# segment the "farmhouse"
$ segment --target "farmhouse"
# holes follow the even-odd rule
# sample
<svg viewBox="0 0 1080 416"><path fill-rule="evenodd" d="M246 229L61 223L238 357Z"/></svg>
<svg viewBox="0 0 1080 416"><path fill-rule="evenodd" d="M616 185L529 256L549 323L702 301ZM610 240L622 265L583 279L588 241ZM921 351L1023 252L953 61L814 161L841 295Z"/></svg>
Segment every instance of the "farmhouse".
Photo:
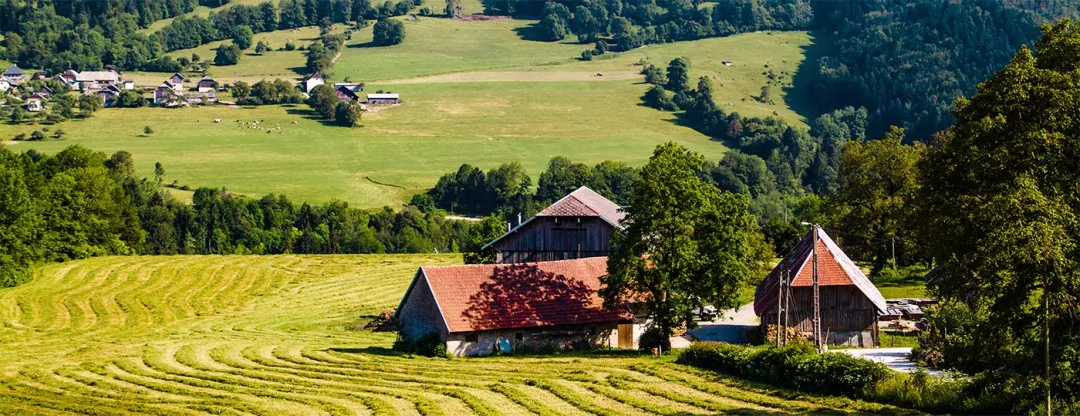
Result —
<svg viewBox="0 0 1080 416"><path fill-rule="evenodd" d="M46 97L36 93L25 99L25 106L27 111L34 112L39 112L45 110L45 101Z"/></svg>
<svg viewBox="0 0 1080 416"><path fill-rule="evenodd" d="M77 84L77 78L79 73L73 70L69 69L60 74L55 77L56 80L65 83L72 87Z"/></svg>
<svg viewBox="0 0 1080 416"><path fill-rule="evenodd" d="M615 230L624 228L619 224L625 215L616 204L588 188L583 186L546 208L536 215L486 245L483 249L495 248L497 263L510 263L544 261L607 256L611 250L610 239Z"/></svg>
<svg viewBox="0 0 1080 416"><path fill-rule="evenodd" d="M635 348L642 324L637 322L629 304L610 309L605 308L597 292L601 284L599 278L607 273L607 258L598 258L506 265L481 264L433 267L420 267L395 312L401 339L414 343L426 337L437 337L439 343L445 343L447 351L457 356L486 355L499 351L508 352L523 348L564 348L583 349L599 347Z"/></svg>
<svg viewBox="0 0 1080 416"><path fill-rule="evenodd" d="M184 88L183 85L186 79L184 76L178 73L174 73L173 75L169 77L166 81L173 87L174 91L178 92L182 92Z"/></svg>
<svg viewBox="0 0 1080 416"><path fill-rule="evenodd" d="M197 84L197 88L198 92L203 93L210 92L214 92L216 87L217 83L214 79L208 76L204 76Z"/></svg>
<svg viewBox="0 0 1080 416"><path fill-rule="evenodd" d="M37 91L37 93L47 98L53 95L53 91L48 87L44 85L41 85Z"/></svg>
<svg viewBox="0 0 1080 416"><path fill-rule="evenodd" d="M0 78L0 93L5 93L11 89L13 85L11 81L4 79Z"/></svg>
<svg viewBox="0 0 1080 416"><path fill-rule="evenodd" d="M761 329L766 332L768 327L777 325L778 316L787 316L785 326L793 327L800 335L813 335L813 253L817 254L821 332L826 344L866 347L879 344L877 321L878 315L886 313L886 303L880 292L863 273L843 252L823 230L815 226L811 232L777 265L757 288L755 293L754 310L761 319ZM787 310L782 314L777 310L782 287L784 291L782 304Z"/></svg>
<svg viewBox="0 0 1080 416"><path fill-rule="evenodd" d="M5 79L14 82L19 82L23 81L24 74L15 64L11 64L0 76Z"/></svg>
<svg viewBox="0 0 1080 416"><path fill-rule="evenodd" d="M320 72L316 72L315 74L308 78L302 81L304 88L305 92L310 94L314 88L320 85L325 84L325 78Z"/></svg>
<svg viewBox="0 0 1080 416"><path fill-rule="evenodd" d="M367 104L400 104L399 94L393 93L374 93L372 94L367 94Z"/></svg>
<svg viewBox="0 0 1080 416"><path fill-rule="evenodd" d="M153 103L156 105L163 105L170 104L179 97L178 93L176 91L176 87L168 81L165 81L155 89L153 97Z"/></svg>
<svg viewBox="0 0 1080 416"><path fill-rule="evenodd" d="M108 85L97 93L100 98L101 96L102 102L104 107L113 107L116 103L121 91L116 85Z"/></svg>
<svg viewBox="0 0 1080 416"><path fill-rule="evenodd" d="M118 73L111 71L85 71L78 74L75 79L84 93L92 93L105 87L106 86L115 84L120 81L120 77Z"/></svg>
<svg viewBox="0 0 1080 416"><path fill-rule="evenodd" d="M348 86L343 85L339 86L335 89L335 93L339 100L346 102L354 102L358 99L358 95Z"/></svg>

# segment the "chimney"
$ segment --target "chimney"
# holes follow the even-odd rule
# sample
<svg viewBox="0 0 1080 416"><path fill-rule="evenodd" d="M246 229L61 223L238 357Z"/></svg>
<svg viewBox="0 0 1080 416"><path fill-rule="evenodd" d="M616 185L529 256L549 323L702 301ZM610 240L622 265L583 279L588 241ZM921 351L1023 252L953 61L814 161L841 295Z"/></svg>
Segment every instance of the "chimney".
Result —
<svg viewBox="0 0 1080 416"><path fill-rule="evenodd" d="M518 213L517 216L517 221L519 227L522 223L522 218L521 213Z"/></svg>
<svg viewBox="0 0 1080 416"><path fill-rule="evenodd" d="M507 228L507 232L510 232L511 230L511 223L509 222L506 223Z"/></svg>

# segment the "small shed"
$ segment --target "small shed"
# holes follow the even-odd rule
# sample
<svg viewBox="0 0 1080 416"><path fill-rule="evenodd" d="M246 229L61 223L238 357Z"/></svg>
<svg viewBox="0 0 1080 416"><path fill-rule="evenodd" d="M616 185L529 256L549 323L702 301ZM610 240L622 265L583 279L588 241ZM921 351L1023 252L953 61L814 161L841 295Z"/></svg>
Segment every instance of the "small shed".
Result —
<svg viewBox="0 0 1080 416"><path fill-rule="evenodd" d="M122 88L125 90L131 90L135 89L135 84L133 80L126 80L122 82Z"/></svg>
<svg viewBox="0 0 1080 416"><path fill-rule="evenodd" d="M217 83L214 79L208 76L204 76L203 78L199 80L197 84L197 88L198 92L202 93L211 92L215 91Z"/></svg>
<svg viewBox="0 0 1080 416"><path fill-rule="evenodd" d="M400 102L399 94L395 93L373 93L371 94L367 94L367 104L371 105L374 104L376 105L381 104L399 104Z"/></svg>
<svg viewBox="0 0 1080 416"><path fill-rule="evenodd" d="M637 338L644 321L636 321L629 303L606 309L599 295L600 277L607 274L607 258L596 258L508 265L478 264L419 268L395 312L401 339L412 343L433 334L446 345L447 351L458 356L488 355L495 352L528 348L552 348L585 349L601 347L637 348Z"/></svg>
<svg viewBox="0 0 1080 416"><path fill-rule="evenodd" d="M358 96L350 86L346 85L342 85L335 88L335 93L339 100L343 102L357 102Z"/></svg>
<svg viewBox="0 0 1080 416"><path fill-rule="evenodd" d="M754 311L761 319L761 327L764 332L778 324L778 318L786 316L783 326L792 328L801 335L812 336L814 331L813 322L813 256L816 251L819 288L819 299L822 336L827 344L866 347L879 345L877 321L879 314L887 314L887 306L884 298L873 284L820 227L814 226L812 230L770 273L757 287L755 292ZM784 301L778 305L782 289ZM782 314L778 307L787 308ZM817 235L817 244L812 243Z"/></svg>
<svg viewBox="0 0 1080 416"><path fill-rule="evenodd" d="M582 186L483 247L495 249L497 263L513 263L607 256L611 250L610 240L615 231L624 228L620 223L625 215L618 205L587 187Z"/></svg>

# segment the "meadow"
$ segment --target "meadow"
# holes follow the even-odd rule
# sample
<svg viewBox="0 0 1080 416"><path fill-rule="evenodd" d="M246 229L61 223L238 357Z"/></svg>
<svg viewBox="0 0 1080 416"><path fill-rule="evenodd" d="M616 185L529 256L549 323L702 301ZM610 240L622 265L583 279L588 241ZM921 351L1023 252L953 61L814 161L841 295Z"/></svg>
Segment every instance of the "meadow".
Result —
<svg viewBox="0 0 1080 416"><path fill-rule="evenodd" d="M675 56L688 56L693 64L692 77L713 76L717 102L727 110L749 116L778 116L804 127L804 119L787 105L788 89L773 88L776 105L763 105L751 99L766 82L765 71L795 73L811 37L805 32L750 33L723 38L650 46L585 62L575 59L587 45L527 41L532 22L519 20L461 21L439 18L408 21L406 42L392 47L369 47L371 27L356 32L335 65L331 79L365 82L368 91L387 90L402 94L403 105L365 114L360 128L344 129L313 119L306 105L245 108L221 106L173 109L103 109L87 120L70 120L48 128L65 130L65 140L38 142L3 142L16 150L35 149L49 153L76 144L107 152L126 150L134 155L139 173L151 177L154 161L166 166L166 181L191 186L224 186L234 192L254 196L282 192L300 201L321 202L336 199L361 207L398 206L465 162L488 170L506 162L522 162L535 180L552 157L561 155L586 163L618 159L638 166L646 161L657 143L673 140L718 161L726 149L723 145L681 124L674 115L642 106L640 98L647 88L635 63L644 60L663 66ZM301 51L274 51L262 56L244 55L239 66L211 66L210 75L225 83L278 77L299 80L304 60ZM310 41L319 35L314 28L256 34L276 48L289 39ZM0 123L0 141L39 129L41 125L13 125ZM283 134L240 128L235 120L261 120L263 126L283 125ZM169 74L129 73L139 86L155 86ZM171 54L212 59L214 43ZM155 131L148 138L142 135L144 125ZM721 66L720 60L734 60L734 67Z"/></svg>
<svg viewBox="0 0 1080 416"><path fill-rule="evenodd" d="M452 415L467 414L500 415L778 414L882 413L897 410L871 403L835 398L823 398L770 389L671 363L670 357L654 358L631 353L601 352L547 356L445 359L404 356L389 349L395 335L361 329L372 316L396 305L417 266L460 263L459 255L368 256L246 256L110 257L56 264L39 268L33 282L0 291L0 406L6 414L214 414Z"/></svg>

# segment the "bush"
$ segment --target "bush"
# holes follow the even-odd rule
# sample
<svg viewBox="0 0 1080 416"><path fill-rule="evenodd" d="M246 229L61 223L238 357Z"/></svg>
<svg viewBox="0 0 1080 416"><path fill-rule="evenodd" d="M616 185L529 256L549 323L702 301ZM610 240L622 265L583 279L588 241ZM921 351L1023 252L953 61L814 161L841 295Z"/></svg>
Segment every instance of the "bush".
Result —
<svg viewBox="0 0 1080 416"><path fill-rule="evenodd" d="M583 61L591 61L593 57L593 51L591 50L584 50L581 54L581 58L579 58Z"/></svg>
<svg viewBox="0 0 1080 416"><path fill-rule="evenodd" d="M393 349L401 352L431 357L448 357L448 351L438 332L431 332L414 341L409 341L405 340L399 336L393 345Z"/></svg>
<svg viewBox="0 0 1080 416"><path fill-rule="evenodd" d="M676 362L711 370L773 385L811 393L847 396L857 398L866 397L877 383L889 376L889 370L882 364L838 353L817 354L810 344L801 342L782 347L748 347L716 343L698 343L682 352Z"/></svg>

